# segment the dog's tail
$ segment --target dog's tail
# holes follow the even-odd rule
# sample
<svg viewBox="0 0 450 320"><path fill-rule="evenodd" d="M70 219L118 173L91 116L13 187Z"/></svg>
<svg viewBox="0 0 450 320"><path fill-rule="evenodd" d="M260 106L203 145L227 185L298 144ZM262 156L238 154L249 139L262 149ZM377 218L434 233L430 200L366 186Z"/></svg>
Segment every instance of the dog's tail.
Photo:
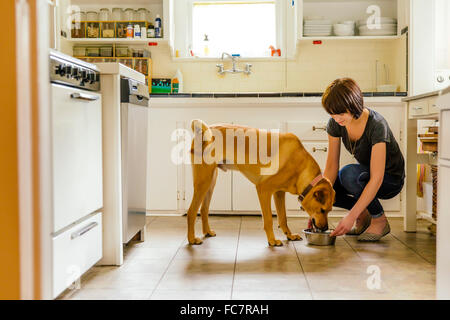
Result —
<svg viewBox="0 0 450 320"><path fill-rule="evenodd" d="M197 135L202 135L203 137L203 141L207 141L211 139L212 135L212 133L210 129L207 125L206 123L201 120L197 119L195 119L191 121L191 128L194 134L194 138Z"/></svg>

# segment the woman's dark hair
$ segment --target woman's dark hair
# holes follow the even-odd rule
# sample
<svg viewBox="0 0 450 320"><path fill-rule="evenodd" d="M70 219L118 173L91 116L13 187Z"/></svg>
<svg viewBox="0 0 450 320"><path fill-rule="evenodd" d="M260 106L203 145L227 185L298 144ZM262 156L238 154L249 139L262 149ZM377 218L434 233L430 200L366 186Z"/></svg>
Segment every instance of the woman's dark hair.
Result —
<svg viewBox="0 0 450 320"><path fill-rule="evenodd" d="M322 98L322 105L329 114L339 114L349 112L356 120L360 117L364 108L364 104L362 92L356 82L350 78L341 78L333 81L326 89Z"/></svg>

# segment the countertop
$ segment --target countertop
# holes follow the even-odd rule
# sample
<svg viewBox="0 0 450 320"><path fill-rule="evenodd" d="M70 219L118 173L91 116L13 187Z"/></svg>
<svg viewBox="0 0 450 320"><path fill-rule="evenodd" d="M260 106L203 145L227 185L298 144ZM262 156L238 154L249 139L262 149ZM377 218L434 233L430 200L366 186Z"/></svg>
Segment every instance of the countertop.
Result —
<svg viewBox="0 0 450 320"><path fill-rule="evenodd" d="M227 97L212 96L208 97L184 97L181 95L167 95L163 98L160 97L156 98L151 94L149 104L150 108L272 108L295 107L321 106L321 96L293 97L243 97L240 96L231 98ZM367 106L375 105L380 106L389 106L402 104L401 97L397 96L382 96L378 97L365 97L364 100Z"/></svg>
<svg viewBox="0 0 450 320"><path fill-rule="evenodd" d="M437 90L435 91L429 92L417 95L406 97L401 100L404 102L406 102L420 99L430 97L439 95L439 94L441 90Z"/></svg>
<svg viewBox="0 0 450 320"><path fill-rule="evenodd" d="M101 74L116 74L124 77L129 78L142 83L145 83L145 75L130 68L122 64L114 62L108 62L110 63L104 62L106 63L95 63L95 64L100 70Z"/></svg>

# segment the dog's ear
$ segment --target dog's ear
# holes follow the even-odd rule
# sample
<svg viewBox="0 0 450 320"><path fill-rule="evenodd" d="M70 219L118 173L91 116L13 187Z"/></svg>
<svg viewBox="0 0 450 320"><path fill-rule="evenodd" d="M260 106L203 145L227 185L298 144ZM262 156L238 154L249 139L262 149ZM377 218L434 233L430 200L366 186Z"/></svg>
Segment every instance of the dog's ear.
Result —
<svg viewBox="0 0 450 320"><path fill-rule="evenodd" d="M322 188L316 191L315 191L313 195L319 203L324 204L325 204L326 200L326 193L325 189Z"/></svg>

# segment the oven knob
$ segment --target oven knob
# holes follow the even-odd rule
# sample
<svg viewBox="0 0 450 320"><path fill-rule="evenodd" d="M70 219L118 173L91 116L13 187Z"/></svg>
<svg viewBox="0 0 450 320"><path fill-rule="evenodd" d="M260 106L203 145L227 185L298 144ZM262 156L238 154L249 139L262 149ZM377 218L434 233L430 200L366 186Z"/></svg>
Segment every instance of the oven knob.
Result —
<svg viewBox="0 0 450 320"><path fill-rule="evenodd" d="M59 65L57 65L56 68L55 73L58 74L63 77L64 75L65 77L65 65L61 64Z"/></svg>
<svg viewBox="0 0 450 320"><path fill-rule="evenodd" d="M82 70L81 73L81 78L83 81L87 80L87 72L86 70Z"/></svg>
<svg viewBox="0 0 450 320"><path fill-rule="evenodd" d="M91 84L93 84L95 81L95 73L93 72L89 72L89 78L88 78Z"/></svg>
<svg viewBox="0 0 450 320"><path fill-rule="evenodd" d="M437 77L437 80L440 84L441 83L445 81L445 78L444 77L440 75L440 76Z"/></svg>
<svg viewBox="0 0 450 320"><path fill-rule="evenodd" d="M79 69L80 68L74 67L72 70L72 77L76 79L77 81L80 78Z"/></svg>
<svg viewBox="0 0 450 320"><path fill-rule="evenodd" d="M72 75L72 66L70 65L66 65L65 68L65 74L67 74L67 76L69 79Z"/></svg>

